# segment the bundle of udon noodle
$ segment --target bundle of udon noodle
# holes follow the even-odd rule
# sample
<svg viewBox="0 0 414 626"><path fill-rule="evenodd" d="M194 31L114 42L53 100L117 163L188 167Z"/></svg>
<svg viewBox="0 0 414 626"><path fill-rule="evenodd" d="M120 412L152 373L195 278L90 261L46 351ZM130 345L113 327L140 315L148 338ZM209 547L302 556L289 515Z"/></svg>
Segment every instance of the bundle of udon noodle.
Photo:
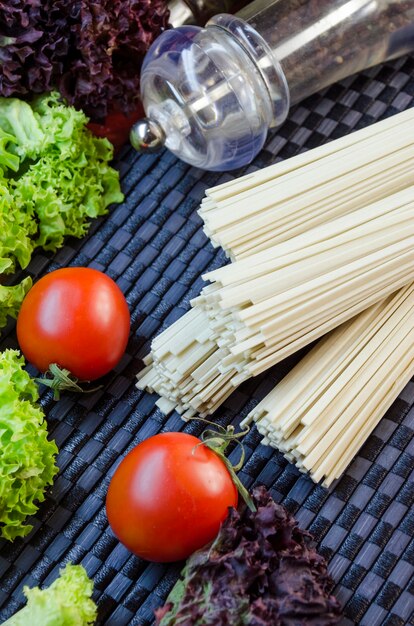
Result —
<svg viewBox="0 0 414 626"><path fill-rule="evenodd" d="M244 423L254 420L265 442L277 448L302 471L309 471L316 483L323 478L323 485L328 486L340 476L393 402L414 374L414 282L405 287L343 324L320 341L298 364L247 416Z"/></svg>
<svg viewBox="0 0 414 626"><path fill-rule="evenodd" d="M161 394L158 404L163 411L178 410L185 418L212 413L241 382L260 373L414 280L414 187L412 183L412 165L414 154L414 110L410 110L329 144L208 191L200 212L213 243L222 246L234 262L204 276L210 283L192 303L192 310L153 340L144 371L139 374L139 386ZM276 408L273 414L259 412L251 416L261 423L269 441L282 449L285 434L272 436L279 428ZM303 469L313 469L303 462L303 453L286 443L285 453ZM314 478L326 476L325 469L319 469ZM293 431L288 429L286 437L292 437Z"/></svg>

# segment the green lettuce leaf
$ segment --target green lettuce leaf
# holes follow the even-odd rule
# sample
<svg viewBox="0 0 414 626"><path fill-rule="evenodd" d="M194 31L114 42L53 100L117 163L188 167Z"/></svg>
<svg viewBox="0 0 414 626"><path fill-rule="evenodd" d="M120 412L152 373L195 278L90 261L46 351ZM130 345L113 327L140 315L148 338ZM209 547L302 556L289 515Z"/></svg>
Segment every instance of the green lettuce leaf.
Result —
<svg viewBox="0 0 414 626"><path fill-rule="evenodd" d="M16 318L23 300L26 294L32 286L32 281L30 277L27 277L15 286L8 286L0 285L0 328L6 325L8 316Z"/></svg>
<svg viewBox="0 0 414 626"><path fill-rule="evenodd" d="M42 409L36 403L38 396L38 387L23 368L24 360L16 350L6 350L0 354L0 535L9 540L26 536L33 527L25 523L26 518L38 511L38 503L44 501L44 492L47 486L51 485L58 469L54 461L58 450L55 442L47 440L47 428Z"/></svg>
<svg viewBox="0 0 414 626"><path fill-rule="evenodd" d="M12 107L9 103L4 109L8 124L3 121L3 130L14 134L16 139L15 150L23 159L19 174L10 181L13 197L18 211L30 216L36 222L38 230L34 246L53 251L63 245L64 237L69 236L81 237L87 232L90 220L104 214L110 204L124 200L119 183L119 173L108 165L113 156L113 148L108 140L96 138L86 128L87 118L82 112L66 105L57 93L37 97L30 105L15 98ZM35 139L30 142L27 137L27 127L37 129ZM20 128L17 122L29 116L31 121ZM21 105L25 111L20 115L15 111ZM12 124L6 115L13 110ZM2 117L2 99L0 99L0 124ZM28 155L31 159L28 163L25 159Z"/></svg>
<svg viewBox="0 0 414 626"><path fill-rule="evenodd" d="M19 167L20 161L19 157L13 153L12 148L16 141L14 136L6 132L0 127L0 171L3 175L9 169L17 173Z"/></svg>
<svg viewBox="0 0 414 626"><path fill-rule="evenodd" d="M25 587L24 592L28 601L26 606L5 622L2 626L87 626L94 623L96 618L96 607L91 598L93 590L93 584L82 566L69 564L60 572L60 576L46 590Z"/></svg>
<svg viewBox="0 0 414 626"><path fill-rule="evenodd" d="M37 226L33 219L26 211L19 209L9 187L8 182L0 178L0 274L10 273L15 271L18 267L25 268L28 264L35 246L35 242L32 237L37 234Z"/></svg>
<svg viewBox="0 0 414 626"><path fill-rule="evenodd" d="M62 246L66 236L83 237L90 226L90 220L106 213L110 204L123 201L123 195L120 189L119 174L109 164L113 156L113 146L105 139L99 139L92 135L86 127L87 119L82 112L66 105L57 92L37 97L30 103L14 98L0 98L0 275L11 274L19 268L26 269L35 249L39 247L53 251ZM0 327L5 325L8 315L16 316L21 300L28 288L29 280L15 287L0 287Z"/></svg>
<svg viewBox="0 0 414 626"><path fill-rule="evenodd" d="M27 157L31 158L37 155L46 139L45 134L42 130L37 120L31 107L27 102L14 98L0 98L0 128L9 135L15 138L15 141L11 147L11 152L23 158Z"/></svg>

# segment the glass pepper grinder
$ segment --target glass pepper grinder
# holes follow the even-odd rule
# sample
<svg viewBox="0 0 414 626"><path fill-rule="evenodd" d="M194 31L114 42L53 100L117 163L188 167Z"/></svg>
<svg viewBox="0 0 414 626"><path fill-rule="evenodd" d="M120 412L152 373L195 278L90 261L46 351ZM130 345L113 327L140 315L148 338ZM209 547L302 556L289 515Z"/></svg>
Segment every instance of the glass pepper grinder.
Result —
<svg viewBox="0 0 414 626"><path fill-rule="evenodd" d="M247 0L169 0L168 4L170 15L169 22L174 28L186 24L205 24L209 18L218 13L225 12L234 13L249 2Z"/></svg>
<svg viewBox="0 0 414 626"><path fill-rule="evenodd" d="M221 14L212 18L205 27L184 26L164 32L152 45L143 63L141 74L141 96L147 118L137 123L131 131L131 143L136 149L151 150L163 144L181 159L200 168L219 171L230 170L249 163L262 148L269 129L280 126L286 118L291 105L335 82L365 69L414 50L414 0L256 0L235 15Z"/></svg>

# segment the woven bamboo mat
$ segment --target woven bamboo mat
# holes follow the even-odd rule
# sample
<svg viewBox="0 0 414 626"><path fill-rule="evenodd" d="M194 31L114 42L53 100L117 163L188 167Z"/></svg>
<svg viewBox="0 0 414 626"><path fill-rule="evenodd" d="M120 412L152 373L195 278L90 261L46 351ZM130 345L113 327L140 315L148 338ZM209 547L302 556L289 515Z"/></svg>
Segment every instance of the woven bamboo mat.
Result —
<svg viewBox="0 0 414 626"><path fill-rule="evenodd" d="M47 585L55 578L60 567L68 561L83 564L94 581L101 626L147 626L153 622L153 609L164 601L180 570L180 565L149 564L131 555L113 536L106 521L104 502L109 480L122 457L140 441L158 432L183 429L198 434L202 427L195 422L184 426L177 414L166 417L154 406L155 397L134 389L135 376L154 336L188 310L190 300L202 287L201 273L225 263L223 253L212 248L203 233L196 210L206 188L237 175L204 173L182 163L169 153L139 156L126 147L117 160L127 200L106 218L94 223L89 236L80 241L70 240L54 257L38 253L28 269L34 277L66 265L88 265L104 271L117 281L126 296L132 315L132 331L126 354L114 372L105 378L103 390L81 398L68 394L57 404L49 392L43 391L41 400L48 417L49 431L58 443L60 474L33 522L35 528L28 538L11 543L0 542L0 622L22 606L22 585ZM255 427L246 438L247 461L241 475L245 485L266 484L275 498L294 513L302 526L312 531L336 581L336 594L346 608L341 626L401 626L414 623L414 383L410 383L389 411L340 481L329 490L316 486L270 448L262 446ZM247 170L253 170L301 152L414 105L414 58L405 58L339 84L295 107L285 125L268 139L267 146ZM243 384L214 416L222 424L237 423L293 365L297 355L262 376ZM17 346L12 322L2 336L1 349Z"/></svg>

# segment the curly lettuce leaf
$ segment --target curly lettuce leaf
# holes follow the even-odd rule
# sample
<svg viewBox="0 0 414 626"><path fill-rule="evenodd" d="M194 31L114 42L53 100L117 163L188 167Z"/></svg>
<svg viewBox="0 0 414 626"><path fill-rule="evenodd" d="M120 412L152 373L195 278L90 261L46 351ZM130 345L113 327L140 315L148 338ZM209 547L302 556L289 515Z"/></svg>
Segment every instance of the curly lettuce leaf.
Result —
<svg viewBox="0 0 414 626"><path fill-rule="evenodd" d="M26 606L5 622L3 626L51 626L87 626L95 622L97 612L96 607L91 597L93 590L93 584L82 566L69 564L60 572L60 576L47 589L31 588L25 587L24 592L28 601Z"/></svg>
<svg viewBox="0 0 414 626"><path fill-rule="evenodd" d="M15 0L0 3L0 96L22 96L47 92L58 88L77 109L81 108L99 121L106 116L108 109L130 112L136 107L139 99L140 69L144 55L149 46L167 25L169 12L167 0Z"/></svg>
<svg viewBox="0 0 414 626"><path fill-rule="evenodd" d="M0 275L9 274L27 267L36 248L54 251L64 243L64 238L68 236L81 237L86 234L90 224L90 220L106 213L110 204L123 201L118 172L109 165L113 155L112 145L105 139L95 138L86 127L87 119L84 114L65 104L58 93L41 95L30 103L14 98L0 98ZM21 301L29 286L29 279L14 287L0 286L0 327L4 326L8 315L16 317Z"/></svg>
<svg viewBox="0 0 414 626"><path fill-rule="evenodd" d="M32 237L37 233L37 226L32 217L25 211L18 208L15 199L10 190L8 181L0 179L0 274L10 273L15 271L18 267L25 268L28 264L35 246L35 242Z"/></svg>
<svg viewBox="0 0 414 626"><path fill-rule="evenodd" d="M174 626L190 624L194 626L239 626L272 624L290 626L334 626L340 620L341 610L338 600L330 593L333 582L328 575L326 562L312 546L310 534L300 529L297 523L284 507L276 503L264 487L256 487L251 495L257 509L254 513L247 508L241 516L235 509L229 509L229 513L213 543L195 553L188 559L181 576L168 598L166 604L155 612L157 626Z"/></svg>
<svg viewBox="0 0 414 626"><path fill-rule="evenodd" d="M37 226L37 236L34 241L34 246L53 251L62 246L65 236L82 237L87 231L91 219L106 213L109 205L124 200L120 188L118 172L108 165L113 155L113 148L107 140L94 137L86 128L87 119L83 113L63 103L58 93L41 95L33 101L30 108L31 114L45 139L37 144L37 153L33 143L30 154L32 158L26 162L24 156L20 174L10 179L10 187L18 212L30 216ZM4 129L15 133L16 143L16 153L29 155L24 130L18 134L15 127L11 129L4 124ZM14 110L19 102L26 111L26 104L14 98ZM19 144L21 135L24 137L24 145ZM1 121L2 103L0 98L0 119ZM21 118L15 113L13 120Z"/></svg>
<svg viewBox="0 0 414 626"><path fill-rule="evenodd" d="M77 147L78 143L82 141L86 124L88 123L88 119L83 112L67 105L58 92L51 92L33 98L30 104L34 115L47 140L48 147L60 154L65 156L70 156ZM108 159L112 158L111 145L109 145Z"/></svg>
<svg viewBox="0 0 414 626"><path fill-rule="evenodd" d="M7 181L0 176L0 276L14 272L18 267L25 268L28 264L35 246L35 242L31 236L37 232L37 227L33 220L23 211L19 210L7 186ZM6 325L8 316L16 317L24 297L32 285L31 277L27 277L15 286L7 286L0 283L0 328ZM2 155L1 146L1 131L0 134L0 164Z"/></svg>
<svg viewBox="0 0 414 626"><path fill-rule="evenodd" d="M14 286L10 286L0 285L0 329L6 325L8 316L16 319L23 300L32 285L32 281L30 277L27 277L18 284Z"/></svg>
<svg viewBox="0 0 414 626"><path fill-rule="evenodd" d="M119 110L127 114L134 110L139 102L140 70L144 56L152 42L167 26L169 14L167 0L90 0L82 3L78 23L71 28L77 53L72 63L68 65L57 86L71 104L82 109L93 119L102 121L111 110Z"/></svg>
<svg viewBox="0 0 414 626"><path fill-rule="evenodd" d="M71 55L70 48L70 40L71 26L75 20L74 0L13 0L0 3L0 94L7 97L49 91L56 83Z"/></svg>
<svg viewBox="0 0 414 626"><path fill-rule="evenodd" d="M9 169L13 171L13 172L17 172L19 167L20 161L19 157L13 152L13 146L16 142L15 137L0 127L0 173L4 174Z"/></svg>
<svg viewBox="0 0 414 626"><path fill-rule="evenodd" d="M31 107L27 102L14 98L0 98L0 128L7 134L15 138L14 145L11 146L11 152L23 158L30 157L35 157L39 152L46 139L45 134L40 127L38 122Z"/></svg>
<svg viewBox="0 0 414 626"><path fill-rule="evenodd" d="M16 350L6 350L0 354L0 535L9 540L26 536L32 529L31 525L25 524L26 518L38 511L38 503L44 500L44 492L47 486L51 485L58 469L54 461L58 450L55 442L47 440L47 429L43 412L36 402L38 398L37 386L23 368L24 360Z"/></svg>

